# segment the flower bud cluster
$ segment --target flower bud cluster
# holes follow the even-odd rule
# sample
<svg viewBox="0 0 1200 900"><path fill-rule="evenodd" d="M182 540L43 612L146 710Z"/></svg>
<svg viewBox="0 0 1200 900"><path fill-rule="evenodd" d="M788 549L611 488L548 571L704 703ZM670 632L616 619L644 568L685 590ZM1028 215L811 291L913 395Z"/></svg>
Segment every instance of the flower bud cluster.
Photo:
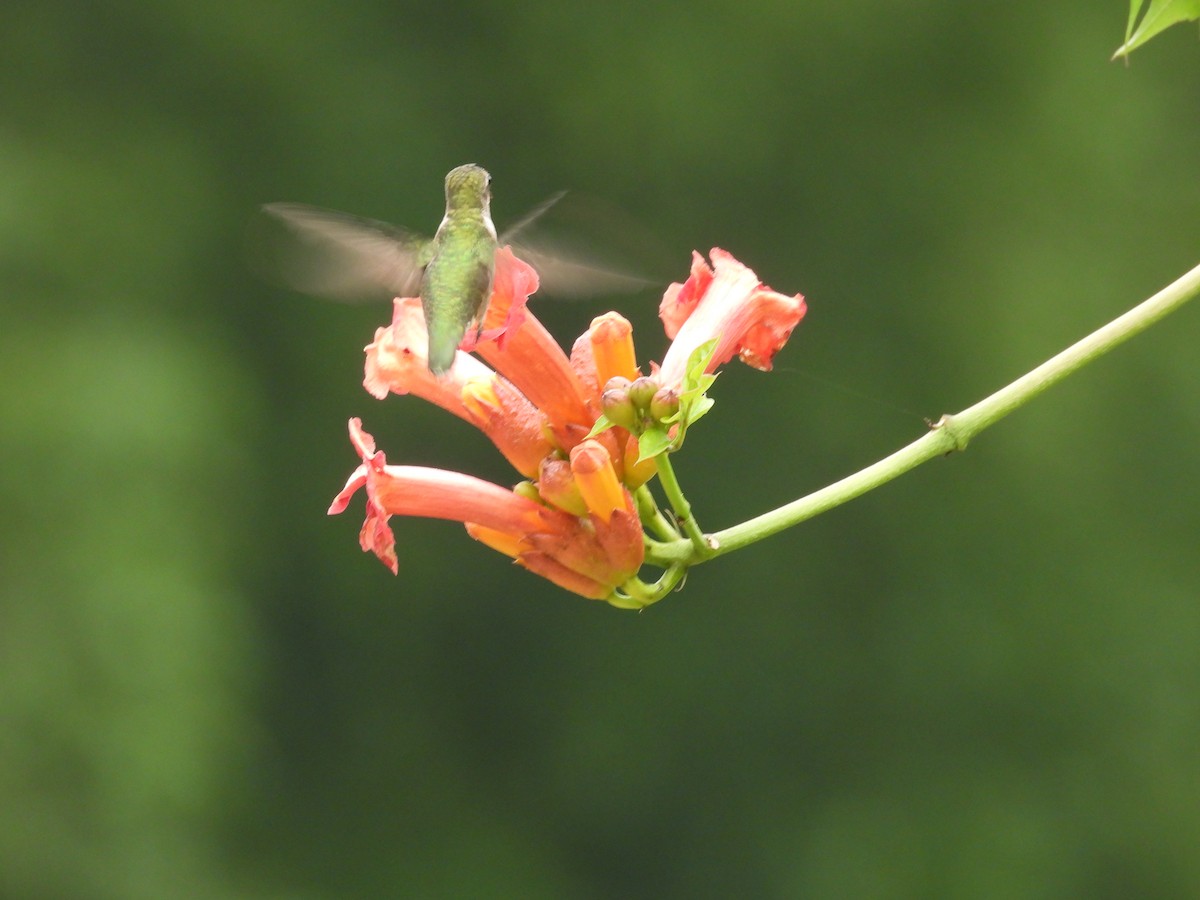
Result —
<svg viewBox="0 0 1200 900"><path fill-rule="evenodd" d="M661 387L653 377L641 376L633 380L618 376L607 381L601 396L602 408L606 417L614 424L628 430L631 434L640 435L647 429L660 424L678 413L680 402L678 391L672 387Z"/></svg>
<svg viewBox="0 0 1200 900"><path fill-rule="evenodd" d="M398 567L391 516L420 516L462 521L471 537L513 558L516 563L579 595L625 605L632 594L621 593L635 580L647 556L642 515L654 516L634 494L653 476L671 471L663 454L679 449L687 428L712 406L705 394L717 367L735 357L768 371L773 357L806 312L802 296L783 296L761 284L755 274L727 253L714 248L711 267L697 252L686 282L669 285L658 308L671 345L651 376L640 375L630 322L613 311L597 317L567 353L524 305L539 284L536 271L505 247L496 252L492 292L482 324L467 333L451 366L436 373L430 368L424 304L420 297L396 297L391 325L379 328L367 350L363 385L373 397L411 393L480 428L524 479L512 489L465 474L436 468L390 465L357 418L349 420L349 435L361 462L329 508L332 515L343 511L356 491L366 494L366 517L358 541L396 573ZM678 503L683 498L676 484L668 498L681 518L692 521Z"/></svg>

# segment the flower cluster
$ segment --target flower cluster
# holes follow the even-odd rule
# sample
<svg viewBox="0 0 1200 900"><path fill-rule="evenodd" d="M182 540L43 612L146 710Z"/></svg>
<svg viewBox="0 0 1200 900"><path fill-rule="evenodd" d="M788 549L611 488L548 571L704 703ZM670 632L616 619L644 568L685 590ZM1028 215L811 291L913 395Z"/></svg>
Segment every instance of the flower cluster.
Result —
<svg viewBox="0 0 1200 900"><path fill-rule="evenodd" d="M630 322L614 312L598 317L567 354L524 305L539 284L536 272L505 247L497 252L492 296L479 332L471 329L448 372L434 377L427 365L425 324L419 298L396 298L391 325L379 329L366 351L365 388L379 399L390 393L418 395L480 428L524 479L511 490L465 474L429 468L389 465L357 418L350 421L350 438L362 461L328 512L342 513L355 491L365 487L367 511L359 542L396 573L398 564L389 518L393 515L422 516L463 521L470 535L562 587L588 598L605 599L637 575L645 559L645 536L634 494L657 472L656 454L675 448L671 441L708 407L697 401L697 359L706 375L734 356L764 371L806 311L803 297L781 295L762 285L751 271L722 250L711 251L712 267L695 253L690 278L667 289L659 311L672 343L661 363L644 377L637 368ZM661 438L649 450L647 435Z"/></svg>

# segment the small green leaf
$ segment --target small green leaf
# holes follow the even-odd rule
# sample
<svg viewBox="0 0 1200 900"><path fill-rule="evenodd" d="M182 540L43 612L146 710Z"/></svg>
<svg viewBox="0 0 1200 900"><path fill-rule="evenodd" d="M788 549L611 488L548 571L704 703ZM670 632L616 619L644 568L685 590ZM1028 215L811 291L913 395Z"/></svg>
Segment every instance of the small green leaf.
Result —
<svg viewBox="0 0 1200 900"><path fill-rule="evenodd" d="M711 360L718 340L714 338L696 348L689 357L684 376L682 380L680 392L681 396L690 392L700 385L705 378L711 379L715 376L705 375L705 370ZM704 385L701 390L705 389L708 385ZM711 380L707 383L711 384Z"/></svg>
<svg viewBox="0 0 1200 900"><path fill-rule="evenodd" d="M716 402L707 396L701 396L690 410L689 425L695 422L709 411Z"/></svg>
<svg viewBox="0 0 1200 900"><path fill-rule="evenodd" d="M590 439L595 437L607 430L614 427L614 423L609 420L605 414L601 413L595 422L591 430L585 439Z"/></svg>
<svg viewBox="0 0 1200 900"><path fill-rule="evenodd" d="M1200 19L1200 0L1150 0L1145 12L1135 29L1134 24L1142 7L1146 5L1147 0L1130 0L1130 12L1127 24L1125 43L1114 52L1113 59L1122 56L1128 57L1129 53L1172 25L1185 21Z"/></svg>
<svg viewBox="0 0 1200 900"><path fill-rule="evenodd" d="M652 426L640 435L638 439L639 449L639 462L658 456L670 449L672 443L666 428L658 426Z"/></svg>
<svg viewBox="0 0 1200 900"><path fill-rule="evenodd" d="M713 339L696 348L689 357L685 372L679 387L679 411L660 421L663 426L678 425L674 440L670 442L670 450L677 450L682 446L688 426L710 410L714 403L705 393L716 380L716 374L709 374L705 371L711 362L717 343L717 339Z"/></svg>
<svg viewBox="0 0 1200 900"><path fill-rule="evenodd" d="M715 380L715 376L711 375L705 375L690 385L686 385L680 392L680 398L681 402L686 402L694 399L698 396L703 395Z"/></svg>

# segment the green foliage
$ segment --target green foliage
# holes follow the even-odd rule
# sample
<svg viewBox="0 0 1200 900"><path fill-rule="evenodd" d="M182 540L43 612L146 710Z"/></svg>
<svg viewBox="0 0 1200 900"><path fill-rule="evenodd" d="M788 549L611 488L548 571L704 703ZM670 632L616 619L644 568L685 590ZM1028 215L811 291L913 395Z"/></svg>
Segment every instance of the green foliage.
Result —
<svg viewBox="0 0 1200 900"><path fill-rule="evenodd" d="M398 523L399 579L360 552L354 518L323 513L356 464L344 422L361 414L394 463L447 466L508 484L517 478L475 430L410 397L378 403L362 392L361 351L389 309L328 306L261 285L240 259L245 225L260 203L292 199L399 222L437 221L446 169L473 160L493 172L498 222L562 187L599 195L648 225L673 253L660 282L685 278L692 248L726 247L777 289L806 293L811 310L768 376L731 364L719 385L721 408L673 459L704 528L719 529L842 476L908 442L941 414L977 399L1196 264L1199 200L1196 55L1188 46L1131 70L1102 63L1112 6L1090 0L926 7L869 0L835 6L774 1L680 7L623 0L610 9L557 3L122 3L6 2L0 38L0 172L0 897L86 900L437 897L1187 897L1200 895L1200 604L1196 309L1149 332L951 456L811 523L700 569L683 597L634 617L570 598L438 521ZM642 360L664 345L653 293L616 306L632 320ZM538 317L567 342L608 305L539 303Z"/></svg>
<svg viewBox="0 0 1200 900"><path fill-rule="evenodd" d="M1129 53L1172 25L1182 22L1200 19L1200 0L1130 0L1130 8L1124 44L1114 53L1114 57L1128 57ZM1139 12L1144 6L1145 10L1138 22Z"/></svg>
<svg viewBox="0 0 1200 900"><path fill-rule="evenodd" d="M703 416L712 408L714 402L706 393L718 376L705 372L716 348L717 340L713 339L697 347L689 356L685 372L679 388L679 409L673 414L666 416L644 431L639 437L639 461L654 457L668 451L677 451L682 447L689 427ZM674 438L669 433L672 425L678 425Z"/></svg>
<svg viewBox="0 0 1200 900"><path fill-rule="evenodd" d="M639 461L650 459L670 450L672 446L672 442L666 428L661 426L653 426L644 430L638 439L639 449Z"/></svg>

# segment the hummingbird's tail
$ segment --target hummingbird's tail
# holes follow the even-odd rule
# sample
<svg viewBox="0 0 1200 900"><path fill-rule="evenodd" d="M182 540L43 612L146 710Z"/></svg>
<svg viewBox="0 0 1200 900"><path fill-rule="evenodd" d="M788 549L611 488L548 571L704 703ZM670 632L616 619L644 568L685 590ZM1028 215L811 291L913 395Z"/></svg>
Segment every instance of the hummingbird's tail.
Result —
<svg viewBox="0 0 1200 900"><path fill-rule="evenodd" d="M458 347L463 337L463 330L455 327L453 323L441 318L434 318L428 333L428 367L435 376L442 376L453 366Z"/></svg>

